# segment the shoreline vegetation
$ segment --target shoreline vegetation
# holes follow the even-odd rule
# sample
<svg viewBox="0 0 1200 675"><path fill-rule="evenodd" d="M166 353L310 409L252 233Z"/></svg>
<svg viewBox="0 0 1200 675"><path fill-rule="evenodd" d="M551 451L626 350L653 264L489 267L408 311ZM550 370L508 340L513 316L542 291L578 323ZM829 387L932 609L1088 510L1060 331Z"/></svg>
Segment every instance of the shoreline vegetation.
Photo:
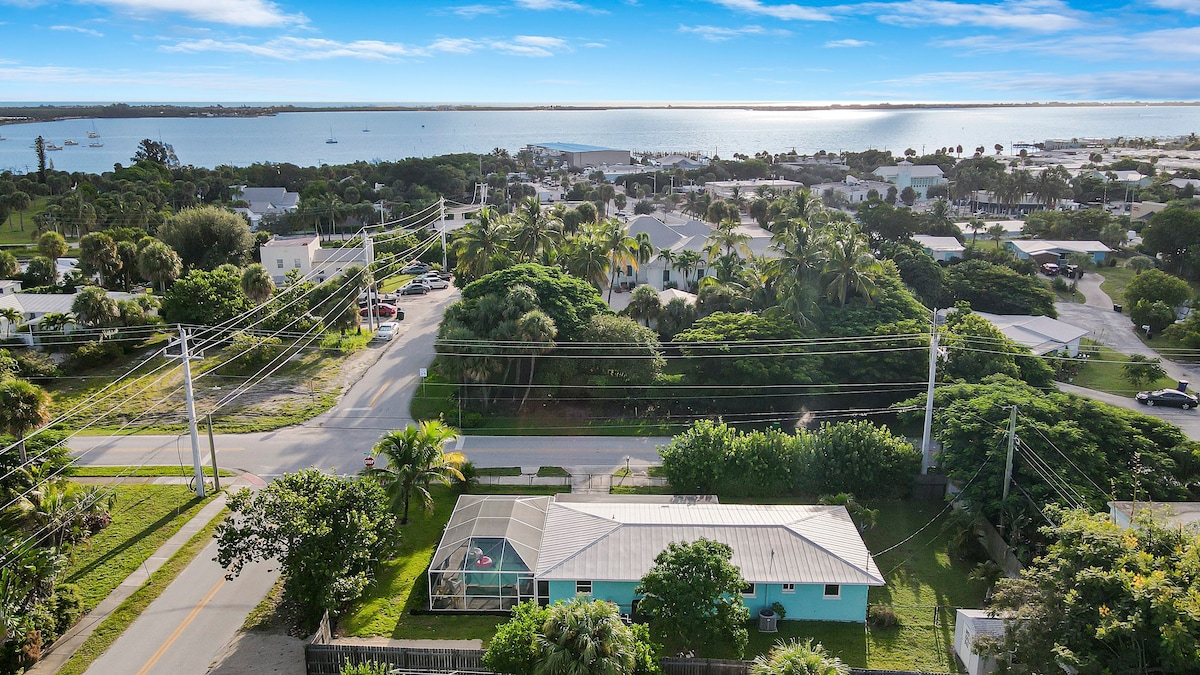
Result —
<svg viewBox="0 0 1200 675"><path fill-rule="evenodd" d="M458 111L489 112L538 111L665 110L719 110L780 111L819 111L842 110L862 111L897 110L1020 108L1130 107L1159 106L1199 106L1200 101L1052 102L1014 103L881 103L812 105L756 103L701 104L633 103L585 105L566 104L562 105L443 104L439 105L273 105L174 105L146 104L70 105L0 106L0 125L85 119L105 119L171 117L261 117L293 112L435 112Z"/></svg>

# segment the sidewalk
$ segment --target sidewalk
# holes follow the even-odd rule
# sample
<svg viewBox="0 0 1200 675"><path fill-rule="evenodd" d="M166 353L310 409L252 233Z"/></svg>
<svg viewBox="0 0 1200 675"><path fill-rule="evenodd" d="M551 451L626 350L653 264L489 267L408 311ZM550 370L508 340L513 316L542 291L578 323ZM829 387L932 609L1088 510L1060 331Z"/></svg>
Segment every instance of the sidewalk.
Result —
<svg viewBox="0 0 1200 675"><path fill-rule="evenodd" d="M225 508L225 493L212 499L102 601L55 642L37 663L27 672L32 675L51 675L64 665L101 623L136 591L194 535L201 530ZM227 488L231 489L263 484L261 480L253 476L246 475L223 479ZM160 478L140 480L136 482L162 481L170 482L186 482L186 478ZM112 482L113 479L93 478L87 482Z"/></svg>

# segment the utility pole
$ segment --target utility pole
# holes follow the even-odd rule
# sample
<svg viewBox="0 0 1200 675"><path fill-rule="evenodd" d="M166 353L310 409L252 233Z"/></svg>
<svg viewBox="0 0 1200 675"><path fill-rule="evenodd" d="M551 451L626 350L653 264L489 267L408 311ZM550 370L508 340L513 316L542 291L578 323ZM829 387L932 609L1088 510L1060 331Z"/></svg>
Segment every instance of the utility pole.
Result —
<svg viewBox="0 0 1200 675"><path fill-rule="evenodd" d="M214 476L214 491L219 493L221 489L219 477L219 473L215 449L215 440L213 430L212 416L210 412L206 417L207 428L210 451L210 455Z"/></svg>
<svg viewBox="0 0 1200 675"><path fill-rule="evenodd" d="M186 405L189 421L189 428L191 440L194 475L197 496L203 498L205 494L205 486L200 453L198 434L198 429L190 365L191 359L199 359L203 357L190 355L188 341L188 332L179 325L179 344L182 352L178 355L166 355L170 358L178 358L182 361L185 390Z"/></svg>
<svg viewBox="0 0 1200 675"><path fill-rule="evenodd" d="M447 271L448 259L447 249L445 201L444 196L439 198L439 208L441 231L441 246L443 255L442 266L442 272ZM486 204L486 199L481 199L481 204Z"/></svg>
<svg viewBox="0 0 1200 675"><path fill-rule="evenodd" d="M932 453L933 455L931 432L933 414L939 339L939 334L937 324L937 311L935 307L932 314L927 391L927 396L922 436L922 455L921 474L927 474L932 464Z"/></svg>
<svg viewBox="0 0 1200 675"><path fill-rule="evenodd" d="M376 312L374 286L374 282L372 268L374 260L373 241L369 233L364 233L364 246L365 266L363 272L367 281L366 286L368 329L373 332L377 323L376 318Z"/></svg>
<svg viewBox="0 0 1200 675"><path fill-rule="evenodd" d="M1016 425L1018 409L1015 403L1010 409L1010 414L1009 425L1007 434L1008 438L1001 506L1000 521L1002 531L1004 527L1004 506L1007 502L1009 494L1013 468L1013 464L1016 436Z"/></svg>

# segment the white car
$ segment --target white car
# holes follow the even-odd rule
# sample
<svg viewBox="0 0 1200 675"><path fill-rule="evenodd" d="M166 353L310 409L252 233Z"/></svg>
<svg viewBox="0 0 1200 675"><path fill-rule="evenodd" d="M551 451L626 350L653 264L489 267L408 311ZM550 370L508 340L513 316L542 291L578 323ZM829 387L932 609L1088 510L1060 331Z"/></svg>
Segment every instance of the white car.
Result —
<svg viewBox="0 0 1200 675"><path fill-rule="evenodd" d="M449 282L439 277L422 277L419 281L432 289L443 289L448 288Z"/></svg>
<svg viewBox="0 0 1200 675"><path fill-rule="evenodd" d="M383 322L379 327L374 336L374 339L386 341L390 341L396 336L399 326L396 322Z"/></svg>

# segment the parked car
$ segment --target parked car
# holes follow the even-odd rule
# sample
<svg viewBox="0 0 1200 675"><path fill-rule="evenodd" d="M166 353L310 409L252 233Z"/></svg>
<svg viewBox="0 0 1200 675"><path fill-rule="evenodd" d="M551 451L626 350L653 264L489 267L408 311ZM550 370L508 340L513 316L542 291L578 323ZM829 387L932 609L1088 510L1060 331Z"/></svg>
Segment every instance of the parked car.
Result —
<svg viewBox="0 0 1200 675"><path fill-rule="evenodd" d="M415 262L407 265L401 269L401 274L423 274L428 271L429 271L430 267L428 264L420 262Z"/></svg>
<svg viewBox="0 0 1200 675"><path fill-rule="evenodd" d="M377 316L389 318L396 317L399 311L401 320L403 317L402 312L395 306L389 304L381 303L376 305L375 309L375 313ZM364 317L368 316L369 310L365 307L360 310L360 316Z"/></svg>
<svg viewBox="0 0 1200 675"><path fill-rule="evenodd" d="M449 286L449 282L439 277L422 277L419 281L431 289L444 289Z"/></svg>
<svg viewBox="0 0 1200 675"><path fill-rule="evenodd" d="M397 291L401 296L419 294L423 295L428 293L430 291L430 287L425 284L414 280L403 286Z"/></svg>
<svg viewBox="0 0 1200 675"><path fill-rule="evenodd" d="M1082 272L1078 264L1066 264L1059 272L1064 276L1073 279L1082 277Z"/></svg>
<svg viewBox="0 0 1200 675"><path fill-rule="evenodd" d="M1148 406L1161 405L1179 407L1185 410L1197 407L1198 397L1175 389L1162 389L1155 391L1146 391L1140 392L1135 396L1138 402Z"/></svg>
<svg viewBox="0 0 1200 675"><path fill-rule="evenodd" d="M1059 266L1055 263L1048 262L1041 265L1041 269L1042 273L1048 276L1056 276L1059 272Z"/></svg>
<svg viewBox="0 0 1200 675"><path fill-rule="evenodd" d="M399 327L397 323L393 322L385 322L380 324L374 336L376 340L390 341L396 336Z"/></svg>

